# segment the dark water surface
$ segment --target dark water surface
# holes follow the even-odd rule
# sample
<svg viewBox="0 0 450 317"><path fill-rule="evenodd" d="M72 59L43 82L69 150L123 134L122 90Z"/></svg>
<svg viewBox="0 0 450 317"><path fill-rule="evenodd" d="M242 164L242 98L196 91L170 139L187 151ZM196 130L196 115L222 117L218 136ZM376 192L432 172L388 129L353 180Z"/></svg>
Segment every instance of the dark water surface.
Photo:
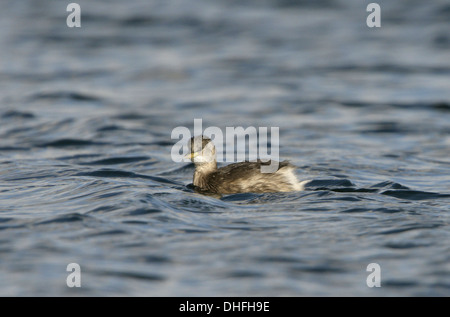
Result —
<svg viewBox="0 0 450 317"><path fill-rule="evenodd" d="M216 1L201 0L181 1L78 1L82 10L82 28L70 30L66 25L67 1L1 1L0 9L0 296L64 295L201 296L237 295L298 296L310 295L377 296L450 296L450 9L449 1L378 1L382 9L382 28L370 29L365 25L367 1ZM193 127L193 118L202 118L204 127L280 127L280 156L297 165L299 178L313 180L304 192L263 194L237 194L218 198L196 194L187 185L192 182L193 164L172 162L170 152L172 147L171 132L177 126ZM82 288L74 289L66 287L66 264L79 263L82 271ZM381 288L369 288L366 283L368 263L378 263L381 268Z"/></svg>

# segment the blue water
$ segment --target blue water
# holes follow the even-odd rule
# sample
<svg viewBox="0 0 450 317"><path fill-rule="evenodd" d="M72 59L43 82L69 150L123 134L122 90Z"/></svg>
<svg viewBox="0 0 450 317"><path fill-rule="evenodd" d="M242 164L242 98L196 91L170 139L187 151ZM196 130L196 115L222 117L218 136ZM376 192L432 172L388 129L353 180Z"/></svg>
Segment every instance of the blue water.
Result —
<svg viewBox="0 0 450 317"><path fill-rule="evenodd" d="M0 296L231 296L450 296L450 6L448 1L378 1L382 11L381 29L366 27L367 1L300 1L286 0L244 1L173 0L155 1L80 1L82 28L67 28L67 1L1 1L0 12ZM177 125L193 128L194 118L202 118L204 127L280 127L280 159L287 159L297 166L299 179L313 179L304 192L230 195L218 198L195 193L191 188L193 164L173 162L169 153L175 141L170 134ZM81 266L81 288L68 288L66 265L75 262ZM367 287L368 264L379 263L381 270L381 287Z"/></svg>

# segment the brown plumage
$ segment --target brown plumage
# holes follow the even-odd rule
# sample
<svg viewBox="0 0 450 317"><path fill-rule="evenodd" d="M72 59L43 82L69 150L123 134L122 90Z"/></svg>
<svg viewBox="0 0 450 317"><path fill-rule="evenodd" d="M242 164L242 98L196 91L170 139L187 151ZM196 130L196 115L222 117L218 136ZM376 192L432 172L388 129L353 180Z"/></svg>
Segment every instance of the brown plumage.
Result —
<svg viewBox="0 0 450 317"><path fill-rule="evenodd" d="M191 138L189 145L191 152L188 156L194 163L196 168L194 173L193 184L199 191L217 194L228 194L250 192L258 193L273 192L285 192L303 190L306 181L299 183L294 172L295 166L286 161L281 162L263 162L259 160L255 162L243 162L231 164L221 168L217 168L215 148L212 142L208 137L200 136ZM274 173L261 173L261 167L265 165L270 165L274 163L278 163L278 167Z"/></svg>

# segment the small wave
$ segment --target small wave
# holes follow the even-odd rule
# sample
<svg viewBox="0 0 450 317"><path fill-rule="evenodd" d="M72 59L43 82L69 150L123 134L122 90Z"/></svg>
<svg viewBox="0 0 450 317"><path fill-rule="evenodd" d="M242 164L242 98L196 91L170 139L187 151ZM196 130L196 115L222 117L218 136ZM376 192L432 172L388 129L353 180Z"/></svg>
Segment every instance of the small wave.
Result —
<svg viewBox="0 0 450 317"><path fill-rule="evenodd" d="M388 190L381 193L381 194L390 196L403 199L412 200L426 200L433 199L450 198L450 194L442 194L438 193L421 191L409 190Z"/></svg>
<svg viewBox="0 0 450 317"><path fill-rule="evenodd" d="M378 233L378 234L383 235L387 235L401 233L414 230L429 229L433 229L438 228L444 226L444 224L443 223L439 223L435 222L437 223L417 223L409 224L397 227L393 229L390 229L384 230Z"/></svg>
<svg viewBox="0 0 450 317"><path fill-rule="evenodd" d="M294 266L289 269L290 273L314 273L318 274L333 273L345 273L346 271L345 269L334 265L326 264L319 264L317 265L298 265Z"/></svg>
<svg viewBox="0 0 450 317"><path fill-rule="evenodd" d="M233 194L222 197L221 200L225 201L234 202L248 202L253 201L259 198L265 194L249 193L239 193L237 194Z"/></svg>
<svg viewBox="0 0 450 317"><path fill-rule="evenodd" d="M431 105L431 107L432 109L445 112L449 112L450 110L450 103L440 102L439 103L435 103Z"/></svg>
<svg viewBox="0 0 450 317"><path fill-rule="evenodd" d="M7 147L0 147L0 152L5 151L3 152L10 151L25 151L30 149L25 147L19 147L9 146Z"/></svg>
<svg viewBox="0 0 450 317"><path fill-rule="evenodd" d="M148 145L152 145L165 146L173 146L174 144L174 142L170 141L160 140L162 141L157 141L148 143Z"/></svg>
<svg viewBox="0 0 450 317"><path fill-rule="evenodd" d="M0 217L0 223L3 223L8 222L12 220L13 220L13 218L7 217Z"/></svg>
<svg viewBox="0 0 450 317"><path fill-rule="evenodd" d="M145 16L139 15L141 16L133 16L124 18L123 20L119 22L122 26L127 27L147 27L156 25L162 21L157 17L155 16Z"/></svg>
<svg viewBox="0 0 450 317"><path fill-rule="evenodd" d="M345 72L349 71L354 72L387 73L410 74L414 74L418 73L423 74L448 74L450 71L450 67L438 66L423 66L417 65L414 67L403 65L383 63L378 64L368 65L355 64L343 65L332 67L325 67L321 69L318 69L318 71L340 71ZM380 105L380 103L363 102L355 101L343 101L342 104L352 107ZM397 105L405 105L400 103Z"/></svg>
<svg viewBox="0 0 450 317"><path fill-rule="evenodd" d="M361 133L408 133L415 132L415 130L401 125L400 123L391 121L386 121L382 122L367 122L363 125L367 126L371 126L373 127L366 128L359 130L357 130Z"/></svg>
<svg viewBox="0 0 450 317"><path fill-rule="evenodd" d="M129 234L127 231L119 229L113 229L109 230L101 231L85 235L84 237L89 238L103 236L112 236L116 235Z"/></svg>
<svg viewBox="0 0 450 317"><path fill-rule="evenodd" d="M84 146L103 145L107 143L102 142L96 142L88 140L78 139L65 138L63 139L59 139L57 140L44 143L38 145L38 147L80 147Z"/></svg>
<svg viewBox="0 0 450 317"><path fill-rule="evenodd" d="M318 1L300 0L277 0L273 2L276 7L285 8L320 8L324 6L328 8L331 8L336 9L340 7L338 3L335 2L337 1L327 0ZM258 3L260 3L259 0Z"/></svg>
<svg viewBox="0 0 450 317"><path fill-rule="evenodd" d="M417 242L408 241L396 242L392 241L385 244L385 247L392 249L408 249L422 247L426 247L430 245L429 243Z"/></svg>
<svg viewBox="0 0 450 317"><path fill-rule="evenodd" d="M98 157L101 155L99 154L78 154L76 155L66 156L55 158L58 160L75 160L79 159L90 158Z"/></svg>
<svg viewBox="0 0 450 317"><path fill-rule="evenodd" d="M313 180L307 184L308 188L309 186L318 187L351 187L355 186L350 180L346 179L327 179L323 180Z"/></svg>
<svg viewBox="0 0 450 317"><path fill-rule="evenodd" d="M433 41L434 46L437 48L446 49L450 48L450 38L447 34L443 33L441 33L434 36Z"/></svg>
<svg viewBox="0 0 450 317"><path fill-rule="evenodd" d="M66 91L67 92L63 91L59 92L55 92L39 93L35 94L30 97L31 100L37 100L46 99L55 100L66 99L75 101L90 102L95 102L102 101L103 99L97 96L85 93Z"/></svg>
<svg viewBox="0 0 450 317"><path fill-rule="evenodd" d="M141 280L154 281L154 282L163 281L167 279L165 277L161 275L153 274L147 272L127 271L108 271L104 270L100 271L90 270L93 274L114 277L119 277L135 279Z"/></svg>
<svg viewBox="0 0 450 317"><path fill-rule="evenodd" d="M70 214L60 215L56 216L49 219L40 221L35 223L35 225L43 225L55 223L64 223L68 222L69 223L74 222L83 221L88 218L90 218L89 216L78 213L68 213Z"/></svg>
<svg viewBox="0 0 450 317"><path fill-rule="evenodd" d="M346 107L354 108L373 107L377 107L392 108L402 110L430 110L442 112L450 112L450 104L446 101L428 102L398 103L393 102L389 103L376 103L366 102L354 100L355 101L339 101L339 104ZM388 129L392 129L395 122L386 122L380 124L384 124L384 128ZM450 69L441 70L443 69L439 70L444 72L449 73ZM437 72L437 69L431 69L430 72ZM396 126L396 128L404 128L402 127ZM324 100L325 103L328 100Z"/></svg>
<svg viewBox="0 0 450 317"><path fill-rule="evenodd" d="M218 213L223 209L229 207L224 204L219 200L208 200L202 197L187 197L178 203L178 206L184 210L195 213Z"/></svg>
<svg viewBox="0 0 450 317"><path fill-rule="evenodd" d="M126 130L126 128L116 125L106 125L97 129L96 131L99 132L113 131Z"/></svg>
<svg viewBox="0 0 450 317"><path fill-rule="evenodd" d="M113 206L108 205L104 206L100 206L91 210L86 213L89 214L94 213L92 214L99 213L105 213L113 211L118 209L120 207L116 206Z"/></svg>
<svg viewBox="0 0 450 317"><path fill-rule="evenodd" d="M322 180L313 180L306 184L306 188L311 189L309 188L313 188L316 190L330 189L336 187L342 187L351 188L355 187L355 183L354 185L350 180L346 179L324 179Z"/></svg>
<svg viewBox="0 0 450 317"><path fill-rule="evenodd" d="M158 175L179 175L183 173L191 172L195 167L193 163L190 163L185 165L161 172L158 173ZM194 189L193 185L191 183L190 185L192 186L191 189ZM188 185L187 185L188 187L190 186Z"/></svg>
<svg viewBox="0 0 450 317"><path fill-rule="evenodd" d="M399 189L406 189L408 190L409 188L405 186L395 182L389 181L384 181L371 186L370 187L370 188L383 189L381 188Z"/></svg>
<svg viewBox="0 0 450 317"><path fill-rule="evenodd" d="M383 287L398 288L406 288L408 289L419 286L420 285L417 281L407 280L389 279L384 281L383 282Z"/></svg>
<svg viewBox="0 0 450 317"><path fill-rule="evenodd" d="M125 177L126 178L135 178L139 177L143 178L147 178L147 177L143 175L139 175L135 173L126 171L116 170L98 170L96 171L79 173L74 176L83 176L102 177L111 178L116 177L121 178Z"/></svg>
<svg viewBox="0 0 450 317"><path fill-rule="evenodd" d="M270 255L266 255L268 256L260 256L254 259L259 263L298 263L302 261L299 258L288 256Z"/></svg>
<svg viewBox="0 0 450 317"><path fill-rule="evenodd" d="M412 190L408 187L398 183L390 181L386 181L375 184L367 188L357 188L351 181L344 179L342 180L314 180L307 184L307 189L312 189L316 191L326 191L346 193L377 193L402 199L413 200L443 199L450 197L450 194L446 194L416 190ZM350 209L346 212L359 212L359 209Z"/></svg>
<svg viewBox="0 0 450 317"><path fill-rule="evenodd" d="M129 211L126 212L125 215L132 216L138 216L150 214L161 213L162 211L161 209L151 208L140 208L136 209Z"/></svg>
<svg viewBox="0 0 450 317"><path fill-rule="evenodd" d="M164 255L150 254L143 254L145 255L141 255L130 258L134 262L141 262L154 264L158 264L171 263L172 261L172 259Z"/></svg>
<svg viewBox="0 0 450 317"><path fill-rule="evenodd" d="M35 118L35 115L29 112L24 112L12 110L4 113L3 113L1 117L7 119L31 119Z"/></svg>
<svg viewBox="0 0 450 317"><path fill-rule="evenodd" d="M404 210L400 208L395 209L391 208L387 208L381 207L383 208L377 208L373 209L364 207L365 208L361 208L357 207L356 208L352 208L341 211L343 213L357 213L372 212L379 213L377 212L384 213L389 213L387 214L395 213L404 212Z"/></svg>
<svg viewBox="0 0 450 317"><path fill-rule="evenodd" d="M116 157L104 159L102 159L94 161L82 163L79 164L83 165L114 165L130 163L142 161L150 159L150 157L144 156L140 156L136 157Z"/></svg>
<svg viewBox="0 0 450 317"><path fill-rule="evenodd" d="M343 187L345 188L332 188L328 190L335 192L348 193L359 193L357 192L364 193L368 193L375 192L379 191L377 189L359 188L347 188ZM317 189L315 190L324 190L321 188Z"/></svg>
<svg viewBox="0 0 450 317"><path fill-rule="evenodd" d="M264 273L253 270L233 270L233 271L226 273L225 276L227 278L235 278L239 279L246 278L261 278L265 276L265 274Z"/></svg>
<svg viewBox="0 0 450 317"><path fill-rule="evenodd" d="M146 119L146 115L142 114L143 113L131 112L127 112L129 113L124 113L114 116L113 119L126 120L141 120Z"/></svg>
<svg viewBox="0 0 450 317"><path fill-rule="evenodd" d="M175 181L160 177L156 176L145 175L127 171L108 169L103 169L89 172L84 172L73 175L76 176L87 176L94 177L117 178L137 178L148 179L156 182L177 185L185 187L184 184Z"/></svg>
<svg viewBox="0 0 450 317"><path fill-rule="evenodd" d="M80 70L70 69L55 69L54 71L50 71L31 73L28 71L21 72L17 72L6 74L6 78L13 80L40 83L47 81L62 79L66 79L71 77L80 79L85 78L91 79L94 77L103 77L111 75L111 69L96 69L93 67L89 67L89 69ZM66 41L70 42L74 39L66 36L59 36L55 40ZM45 41L50 39L43 35L42 40ZM32 101L35 99L32 97L28 100ZM36 94L38 95L42 93Z"/></svg>

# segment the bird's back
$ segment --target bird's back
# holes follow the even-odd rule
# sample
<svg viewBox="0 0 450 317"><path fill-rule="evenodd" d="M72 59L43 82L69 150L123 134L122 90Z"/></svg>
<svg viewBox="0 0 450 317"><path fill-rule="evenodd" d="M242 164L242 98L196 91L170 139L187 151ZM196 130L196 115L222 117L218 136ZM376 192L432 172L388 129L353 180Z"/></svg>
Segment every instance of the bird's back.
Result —
<svg viewBox="0 0 450 317"><path fill-rule="evenodd" d="M294 173L295 167L287 161L279 162L277 171L273 173L262 173L260 168L264 165L269 165L276 162L267 162L257 161L255 162L243 162L231 164L218 169L207 176L206 181L206 190L216 193L227 194L247 192L261 193L264 192L284 192L297 190L298 181Z"/></svg>

